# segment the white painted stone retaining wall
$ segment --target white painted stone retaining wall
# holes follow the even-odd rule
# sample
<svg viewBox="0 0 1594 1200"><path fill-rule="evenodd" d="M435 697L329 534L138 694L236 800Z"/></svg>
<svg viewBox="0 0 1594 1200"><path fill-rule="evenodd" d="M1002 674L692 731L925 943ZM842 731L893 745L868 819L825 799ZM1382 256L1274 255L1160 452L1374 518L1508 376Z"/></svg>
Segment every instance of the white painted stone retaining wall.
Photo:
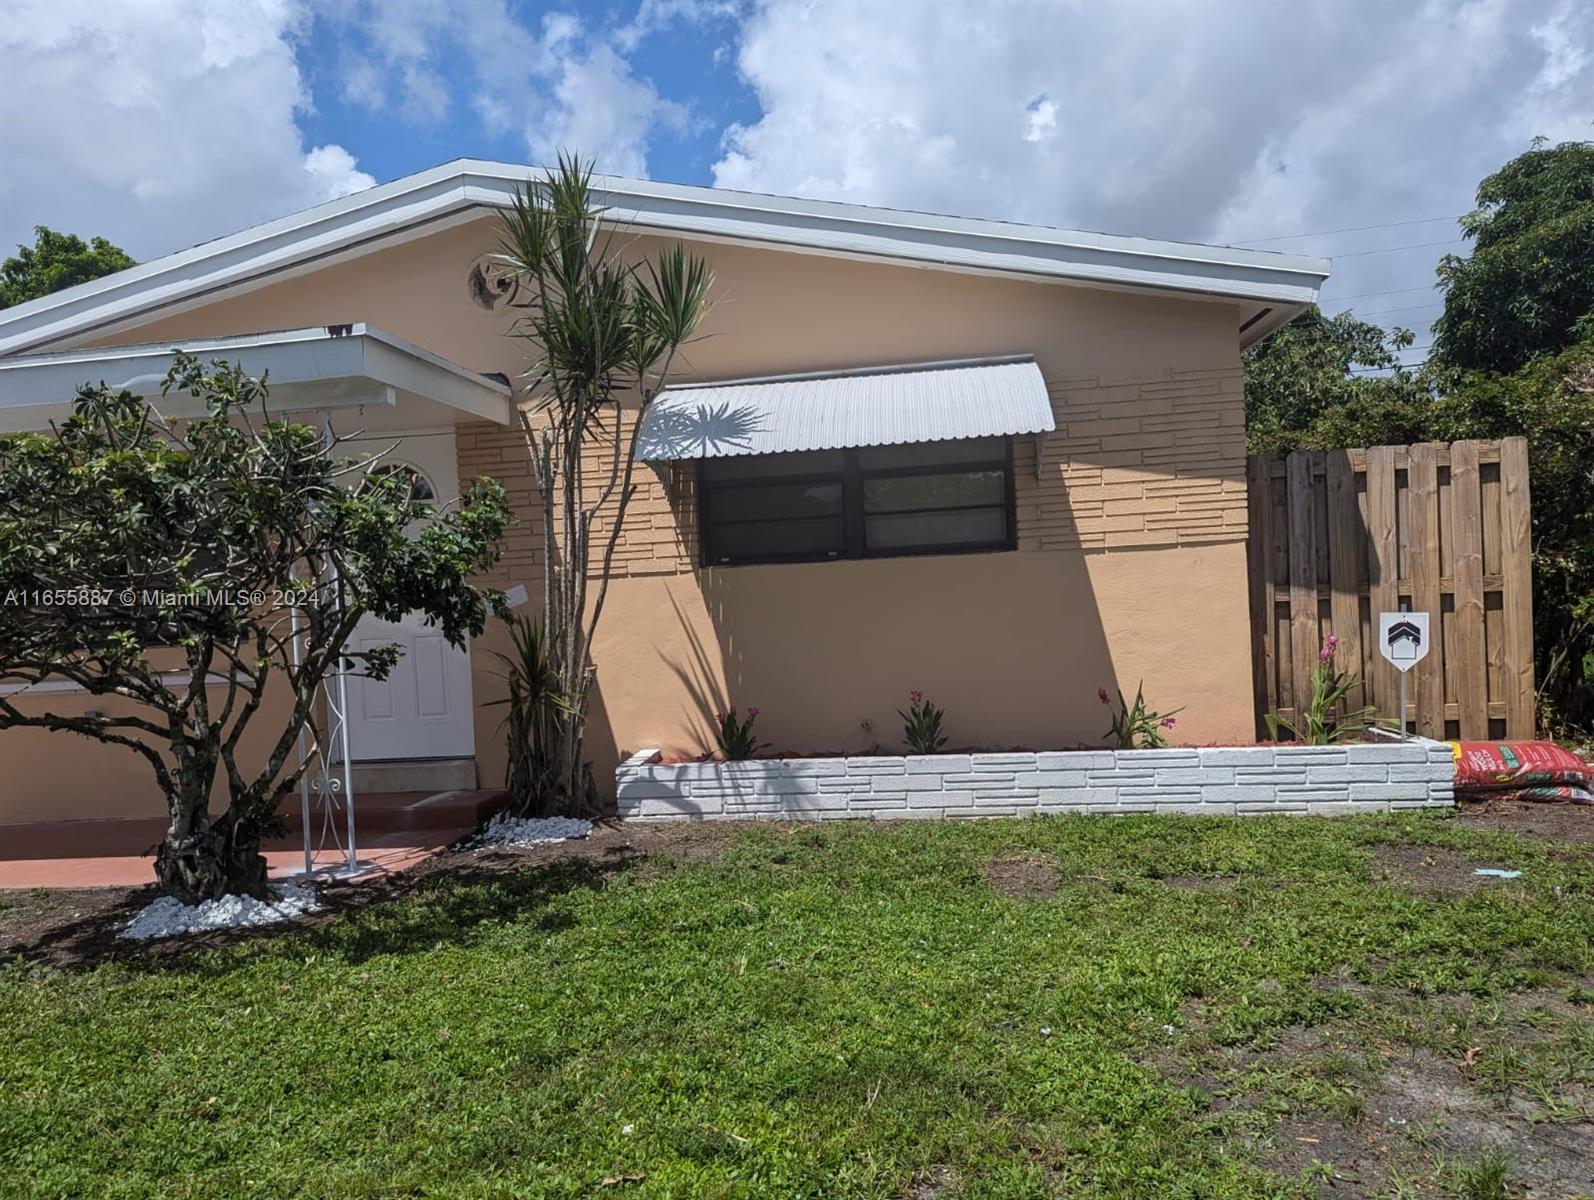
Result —
<svg viewBox="0 0 1594 1200"><path fill-rule="evenodd" d="M909 818L1004 816L1062 812L1093 813L1164 812L1206 815L1285 813L1343 814L1453 805L1453 758L1448 744L1422 739L1392 740L1344 746L1275 746L825 758L662 764L657 750L640 750L616 769L619 816L630 819L738 819Z"/></svg>

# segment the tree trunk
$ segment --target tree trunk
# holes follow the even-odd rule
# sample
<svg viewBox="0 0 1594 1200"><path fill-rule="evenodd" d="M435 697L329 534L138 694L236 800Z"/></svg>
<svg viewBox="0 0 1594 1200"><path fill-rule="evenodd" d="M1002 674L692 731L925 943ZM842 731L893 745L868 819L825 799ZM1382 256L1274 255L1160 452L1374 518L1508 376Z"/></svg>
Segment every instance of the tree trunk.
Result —
<svg viewBox="0 0 1594 1200"><path fill-rule="evenodd" d="M212 824L207 811L208 797L175 797L172 803L172 823L156 857L155 872L162 892L190 905L231 894L267 898L267 863L260 851L260 833L239 823L232 812L225 813Z"/></svg>

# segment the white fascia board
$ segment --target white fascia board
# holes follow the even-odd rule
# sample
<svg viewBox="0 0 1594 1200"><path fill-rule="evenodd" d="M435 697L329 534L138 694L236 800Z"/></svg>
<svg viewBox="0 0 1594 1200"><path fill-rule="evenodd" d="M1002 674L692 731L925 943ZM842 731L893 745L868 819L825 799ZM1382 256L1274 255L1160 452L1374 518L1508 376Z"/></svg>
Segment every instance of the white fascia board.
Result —
<svg viewBox="0 0 1594 1200"><path fill-rule="evenodd" d="M1010 274L1045 280L1148 289L1295 305L1312 304L1330 269L1328 259L1152 240L598 176L593 186L618 223L686 237L770 246L800 252L880 259L944 269ZM504 207L517 188L541 175L535 168L461 159L0 312L0 356L127 324L157 311L191 306L219 289L247 289L325 261L387 245Z"/></svg>
<svg viewBox="0 0 1594 1200"><path fill-rule="evenodd" d="M281 412L396 404L398 392L430 399L470 417L507 425L514 419L512 392L506 385L478 375L418 347L359 323L338 334L325 327L180 342L178 346L204 360L221 359L240 364L250 375L269 374L270 409ZM101 383L142 396L159 397L163 380L173 361L173 344L151 344L0 358L0 432L39 430L68 415L78 387ZM193 400L175 392L159 406L170 417L197 415Z"/></svg>
<svg viewBox="0 0 1594 1200"><path fill-rule="evenodd" d="M354 327L362 331L363 375L402 391L422 396L479 419L509 426L514 420L513 392L509 386L469 371L452 362L409 342L362 325Z"/></svg>

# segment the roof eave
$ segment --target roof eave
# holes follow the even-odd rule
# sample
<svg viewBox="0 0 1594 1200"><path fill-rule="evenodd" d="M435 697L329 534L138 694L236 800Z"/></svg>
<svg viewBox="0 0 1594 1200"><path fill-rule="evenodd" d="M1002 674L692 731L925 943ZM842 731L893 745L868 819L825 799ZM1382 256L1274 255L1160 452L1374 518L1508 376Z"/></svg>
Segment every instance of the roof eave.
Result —
<svg viewBox="0 0 1594 1200"><path fill-rule="evenodd" d="M707 240L749 243L803 252L878 259L942 269L1009 274L1055 282L1176 292L1289 305L1313 303L1331 265L1323 259L1069 231L596 176L595 189L621 220L631 227ZM474 218L480 210L501 208L536 171L507 164L458 160L0 312L0 356L146 320L150 313L193 306L219 290L243 290L303 270Z"/></svg>

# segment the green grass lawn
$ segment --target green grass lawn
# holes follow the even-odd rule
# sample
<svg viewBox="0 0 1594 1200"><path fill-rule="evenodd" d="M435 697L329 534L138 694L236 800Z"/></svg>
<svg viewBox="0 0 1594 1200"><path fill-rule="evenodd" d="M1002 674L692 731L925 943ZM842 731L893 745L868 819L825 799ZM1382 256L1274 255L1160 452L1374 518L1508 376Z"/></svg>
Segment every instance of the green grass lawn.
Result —
<svg viewBox="0 0 1594 1200"><path fill-rule="evenodd" d="M1491 1176L1529 1169L1544 1136L1587 1127L1594 1058L1594 849L1410 818L1208 820L1124 817L759 829L719 843L723 853L698 860L655 854L611 870L586 861L430 880L415 895L368 906L317 927L170 960L121 962L74 973L17 962L0 971L0 1193L49 1196L1254 1197L1313 1195L1335 1175L1334 1139L1370 1130L1396 1147L1332 1195L1499 1195ZM1524 1139L1498 1154L1447 1127L1382 1119L1415 1069L1447 1072L1485 1126ZM1381 843L1419 844L1400 861L1468 859L1452 890L1390 872ZM1469 888L1472 863L1519 867L1522 880Z"/></svg>

